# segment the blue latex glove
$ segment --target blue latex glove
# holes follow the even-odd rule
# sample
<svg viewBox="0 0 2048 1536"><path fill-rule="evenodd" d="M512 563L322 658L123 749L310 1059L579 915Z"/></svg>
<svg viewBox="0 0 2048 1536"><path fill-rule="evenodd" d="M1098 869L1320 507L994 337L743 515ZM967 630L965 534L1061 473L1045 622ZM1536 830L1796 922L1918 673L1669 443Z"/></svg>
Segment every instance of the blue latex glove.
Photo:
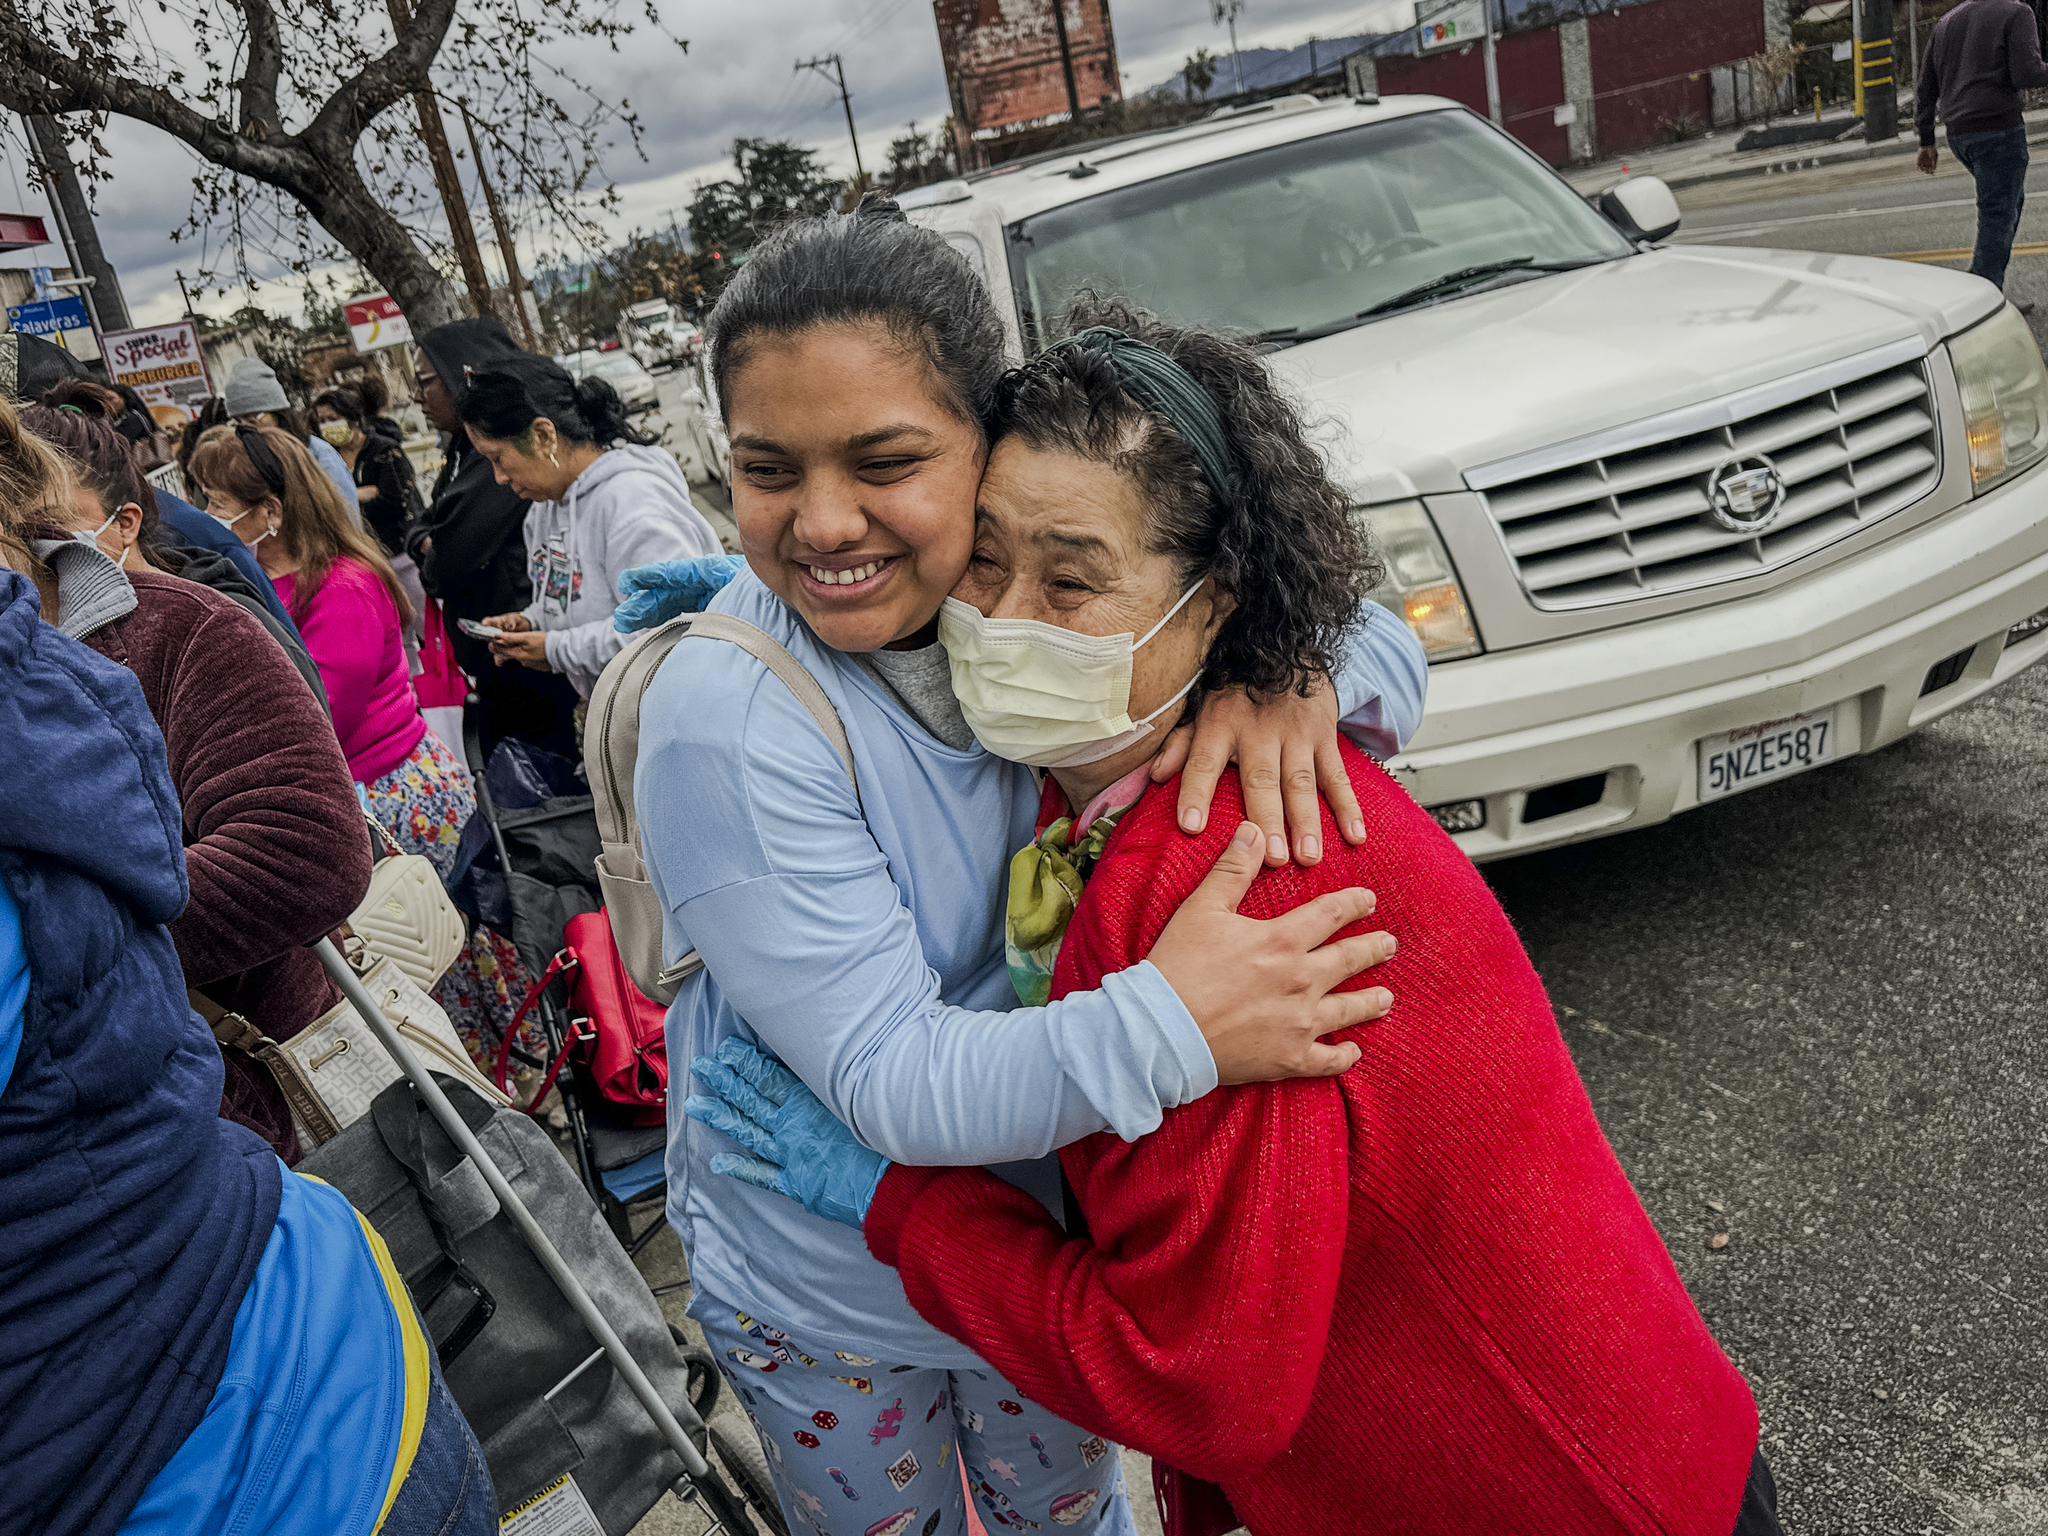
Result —
<svg viewBox="0 0 2048 1536"><path fill-rule="evenodd" d="M809 1213L859 1229L890 1160L862 1146L806 1085L777 1060L732 1035L720 1043L715 1058L697 1057L691 1063L692 1074L717 1096L693 1095L685 1101L687 1116L740 1142L753 1156L718 1152L710 1159L712 1172L737 1178L795 1200Z"/></svg>
<svg viewBox="0 0 2048 1536"><path fill-rule="evenodd" d="M747 562L739 556L719 555L658 562L629 568L619 576L620 602L613 614L614 628L624 633L651 628L687 612L702 611L711 598L744 569Z"/></svg>

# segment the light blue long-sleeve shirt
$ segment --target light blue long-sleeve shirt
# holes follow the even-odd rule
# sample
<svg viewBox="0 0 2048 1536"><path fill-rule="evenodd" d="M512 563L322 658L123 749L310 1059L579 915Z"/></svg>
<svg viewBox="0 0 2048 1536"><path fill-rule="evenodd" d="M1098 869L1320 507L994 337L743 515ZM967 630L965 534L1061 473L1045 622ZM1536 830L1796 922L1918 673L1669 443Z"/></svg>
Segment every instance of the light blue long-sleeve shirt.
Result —
<svg viewBox="0 0 2048 1536"><path fill-rule="evenodd" d="M1044 1159L1058 1147L1105 1128L1132 1139L1216 1085L1215 1066L1194 1020L1149 963L1108 978L1102 989L1040 1008L1017 1008L1004 961L1002 873L1031 833L1040 794L1030 769L935 740L849 656L826 647L754 575L743 573L710 604L774 634L815 675L838 711L856 759L858 800L829 741L787 689L750 655L726 642L686 638L662 668L642 703L635 797L649 873L663 907L667 958L696 948L706 961L669 1010L668 1216L683 1239L699 1291L850 1352L921 1366L976 1366L978 1357L916 1316L895 1273L871 1258L858 1231L812 1217L784 1198L709 1172L709 1157L733 1144L682 1114L686 1063L735 1033L782 1058L868 1146L904 1163L935 1165L1002 1164ZM1368 618L1352 636L1337 688L1348 726L1369 748L1391 754L1420 719L1423 657L1399 620ZM1054 1170L1005 1170L1035 1192Z"/></svg>

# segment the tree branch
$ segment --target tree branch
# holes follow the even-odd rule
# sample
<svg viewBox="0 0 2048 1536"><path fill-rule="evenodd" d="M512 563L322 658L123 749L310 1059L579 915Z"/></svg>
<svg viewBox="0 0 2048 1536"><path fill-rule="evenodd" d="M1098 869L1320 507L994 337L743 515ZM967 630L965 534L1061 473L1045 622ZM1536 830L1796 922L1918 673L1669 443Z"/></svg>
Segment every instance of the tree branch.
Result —
<svg viewBox="0 0 2048 1536"><path fill-rule="evenodd" d="M246 21L248 56L241 96L241 134L260 143L285 137L276 87L283 67L283 49L276 15L269 0L238 0Z"/></svg>
<svg viewBox="0 0 2048 1536"><path fill-rule="evenodd" d="M218 121L202 116L162 89L126 77L88 67L48 44L22 19L14 0L0 0L0 105L17 112L59 116L82 112L113 113L155 126L192 147L205 158L229 170L265 182L300 198L312 183L306 174L315 164L290 136L262 144L235 134Z"/></svg>
<svg viewBox="0 0 2048 1536"><path fill-rule="evenodd" d="M429 70L444 41L455 14L457 0L422 0L408 25L397 29L393 48L372 61L339 87L300 136L319 153L351 154L356 140L378 114L414 92L430 89Z"/></svg>

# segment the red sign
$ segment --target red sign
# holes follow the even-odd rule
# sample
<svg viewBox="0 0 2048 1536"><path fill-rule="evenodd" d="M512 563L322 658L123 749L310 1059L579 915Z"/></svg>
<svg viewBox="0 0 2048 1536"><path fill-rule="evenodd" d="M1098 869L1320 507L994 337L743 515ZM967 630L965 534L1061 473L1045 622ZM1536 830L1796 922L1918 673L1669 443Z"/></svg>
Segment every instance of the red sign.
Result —
<svg viewBox="0 0 2048 1536"><path fill-rule="evenodd" d="M345 314L355 349L361 353L411 340L409 325L395 300L384 293L349 299L345 305Z"/></svg>

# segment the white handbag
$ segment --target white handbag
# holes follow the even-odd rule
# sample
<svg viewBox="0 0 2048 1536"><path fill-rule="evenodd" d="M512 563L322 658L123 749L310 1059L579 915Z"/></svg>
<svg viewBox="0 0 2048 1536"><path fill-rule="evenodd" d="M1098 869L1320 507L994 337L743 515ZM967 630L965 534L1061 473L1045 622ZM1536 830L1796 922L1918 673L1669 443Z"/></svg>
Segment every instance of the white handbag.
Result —
<svg viewBox="0 0 2048 1536"><path fill-rule="evenodd" d="M347 923L371 953L389 960L422 990L431 988L449 968L467 940L466 924L430 861L422 855L404 853L381 825L372 818L370 824L393 852L375 864L365 897Z"/></svg>
<svg viewBox="0 0 2048 1536"><path fill-rule="evenodd" d="M345 1128L364 1115L379 1092L402 1075L395 1062L347 998L279 1047L299 1069L339 1128ZM511 1102L474 1064L444 1010L389 956L362 956L370 962L362 977L364 988L430 1070L456 1077L496 1106ZM295 1109L294 1118L302 1144L312 1147L336 1133L319 1134L323 1127L308 1125Z"/></svg>

